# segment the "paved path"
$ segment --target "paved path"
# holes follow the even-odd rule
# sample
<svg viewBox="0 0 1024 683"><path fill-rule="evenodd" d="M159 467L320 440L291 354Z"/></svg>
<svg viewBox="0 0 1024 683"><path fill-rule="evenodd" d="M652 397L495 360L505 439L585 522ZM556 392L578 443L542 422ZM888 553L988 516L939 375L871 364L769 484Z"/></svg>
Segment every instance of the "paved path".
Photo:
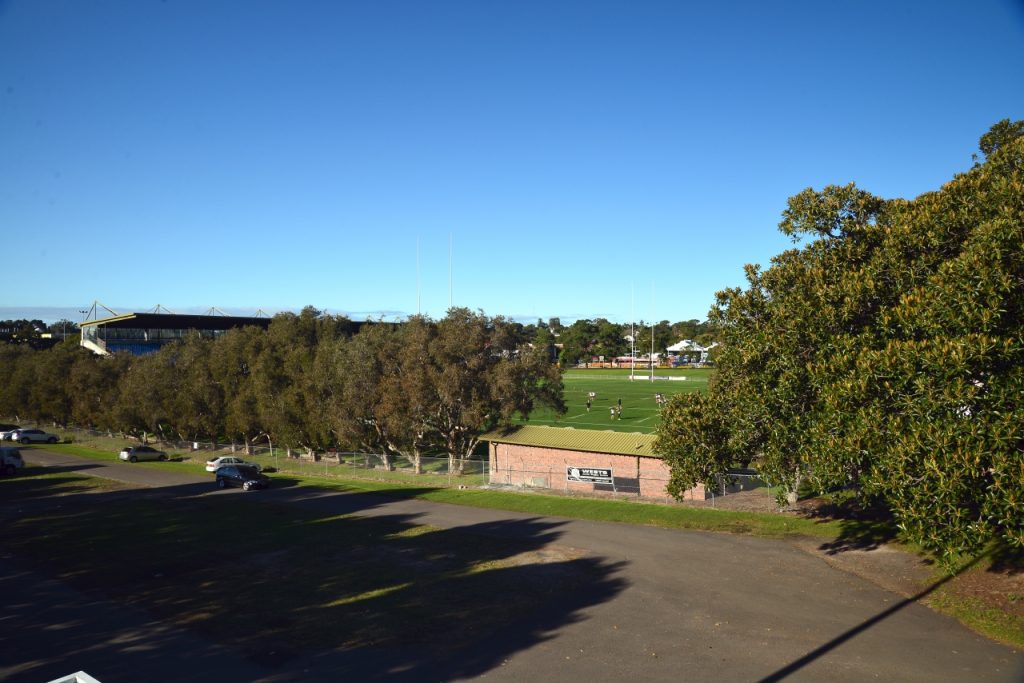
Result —
<svg viewBox="0 0 1024 683"><path fill-rule="evenodd" d="M244 495L248 500L309 506L328 514L395 515L416 523L494 536L533 538L543 535L545 547L589 557L606 569L602 593L572 604L553 605L550 614L536 615L450 657L444 645L427 650L327 652L290 662L285 670L253 672L251 664L239 661L237 673L219 680L453 680L481 677L501 681L553 680L566 681L839 681L1024 681L1024 656L972 633L953 620L840 571L784 542L736 536L551 518L355 493L335 493L292 487L247 494L231 491L203 495ZM201 493L212 487L211 479L119 464L89 463L78 458L35 450L26 454L31 461L49 466L89 467L78 471L157 488L146 495L159 495L159 486ZM97 625L96 645L117 639L117 624ZM156 669L139 672L138 680L186 680ZM233 655L223 652L217 661L232 662ZM510 585L507 599L515 600L515 585ZM190 638L188 633L174 631L174 638ZM124 614L128 622L141 617Z"/></svg>

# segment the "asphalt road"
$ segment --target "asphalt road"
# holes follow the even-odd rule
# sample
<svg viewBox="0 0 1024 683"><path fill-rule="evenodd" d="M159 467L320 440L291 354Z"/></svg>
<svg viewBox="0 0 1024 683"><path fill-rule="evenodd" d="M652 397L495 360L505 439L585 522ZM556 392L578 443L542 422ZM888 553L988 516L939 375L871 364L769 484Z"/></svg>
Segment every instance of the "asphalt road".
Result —
<svg viewBox="0 0 1024 683"><path fill-rule="evenodd" d="M483 535L535 539L540 553L583 558L602 570L600 583L521 621L456 654L443 646L386 650L329 651L291 661L282 669L263 668L173 625L154 623L146 613L100 602L55 580L25 572L0 554L0 592L16 596L0 620L0 680L47 681L44 675L93 668L105 683L124 680L177 681L411 680L584 681L869 681L1024 681L1024 655L976 635L950 619L838 569L782 541L571 520L375 496L289 488L250 493L213 491L211 479L122 464L100 463L34 449L26 454L30 461L149 487L126 495L160 495L161 489L205 495L240 495L247 504L260 501L310 506L329 514L394 515L418 523ZM138 640L141 651L125 646L125 639L142 634L154 634ZM515 585L508 586L508 600L515 601Z"/></svg>

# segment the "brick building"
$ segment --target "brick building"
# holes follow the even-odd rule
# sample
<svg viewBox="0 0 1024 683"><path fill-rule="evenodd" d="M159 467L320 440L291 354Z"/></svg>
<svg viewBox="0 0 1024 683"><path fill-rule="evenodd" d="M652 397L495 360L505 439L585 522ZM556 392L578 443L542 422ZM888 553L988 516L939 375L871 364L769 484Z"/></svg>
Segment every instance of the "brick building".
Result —
<svg viewBox="0 0 1024 683"><path fill-rule="evenodd" d="M527 425L506 430L495 430L481 437L489 443L490 483L548 489L572 493L582 493L665 501L673 500L666 491L669 475L669 467L654 450L654 435L645 434ZM705 500L706 494L702 485L687 492L686 499Z"/></svg>

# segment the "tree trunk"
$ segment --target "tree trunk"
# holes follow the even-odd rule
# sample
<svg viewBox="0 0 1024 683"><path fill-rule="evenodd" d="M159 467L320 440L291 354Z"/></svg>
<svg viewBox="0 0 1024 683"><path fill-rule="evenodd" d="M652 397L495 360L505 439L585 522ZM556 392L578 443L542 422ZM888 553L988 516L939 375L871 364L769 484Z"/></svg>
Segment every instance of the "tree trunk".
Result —
<svg viewBox="0 0 1024 683"><path fill-rule="evenodd" d="M787 504L791 507L795 507L798 501L798 492L802 481L802 477L798 468L794 477L793 483L786 495Z"/></svg>
<svg viewBox="0 0 1024 683"><path fill-rule="evenodd" d="M254 449L253 442L252 438L245 434L244 439L245 453L248 457L254 455Z"/></svg>

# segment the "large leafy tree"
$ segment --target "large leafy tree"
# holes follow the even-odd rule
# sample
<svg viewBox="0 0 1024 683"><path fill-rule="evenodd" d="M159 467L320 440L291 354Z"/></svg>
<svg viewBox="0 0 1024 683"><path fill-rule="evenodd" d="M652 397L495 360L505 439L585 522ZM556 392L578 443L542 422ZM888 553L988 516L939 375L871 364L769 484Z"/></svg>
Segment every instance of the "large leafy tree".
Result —
<svg viewBox="0 0 1024 683"><path fill-rule="evenodd" d="M536 404L546 405L564 413L561 373L549 360L542 349L517 346L504 318L491 318L464 308L453 308L437 325L437 332L427 348L425 357L434 395L431 404L430 426L438 438L438 444L449 456L453 470L461 471L463 460L472 454L483 433L500 425L510 424L516 417L527 418Z"/></svg>
<svg viewBox="0 0 1024 683"><path fill-rule="evenodd" d="M562 328L559 339L562 345L562 349L560 357L563 366L571 367L582 360L589 361L593 352L593 347L597 329L594 323L586 319L577 319L572 325Z"/></svg>
<svg viewBox="0 0 1024 683"><path fill-rule="evenodd" d="M792 498L803 479L822 490L847 485L888 504L907 536L945 555L977 551L992 541L1024 547L1024 443L1020 436L1024 390L1024 336L1021 325L1024 290L1024 126L1004 120L981 139L985 160L938 190L911 200L882 200L851 185L804 191L791 198L779 228L801 245L774 258L768 270L747 267L748 287L719 292L711 317L723 344L708 396L675 398L659 433L659 443L673 465L673 490L680 491L699 481L708 482L736 460L754 459L769 477L786 484Z"/></svg>
<svg viewBox="0 0 1024 683"><path fill-rule="evenodd" d="M266 333L258 327L247 327L229 331L215 341L211 349L209 362L212 379L222 388L225 412L224 419L225 436L234 443L237 438L243 442L247 454L252 454L255 441L264 433L259 411L259 394L253 370L265 345Z"/></svg>

